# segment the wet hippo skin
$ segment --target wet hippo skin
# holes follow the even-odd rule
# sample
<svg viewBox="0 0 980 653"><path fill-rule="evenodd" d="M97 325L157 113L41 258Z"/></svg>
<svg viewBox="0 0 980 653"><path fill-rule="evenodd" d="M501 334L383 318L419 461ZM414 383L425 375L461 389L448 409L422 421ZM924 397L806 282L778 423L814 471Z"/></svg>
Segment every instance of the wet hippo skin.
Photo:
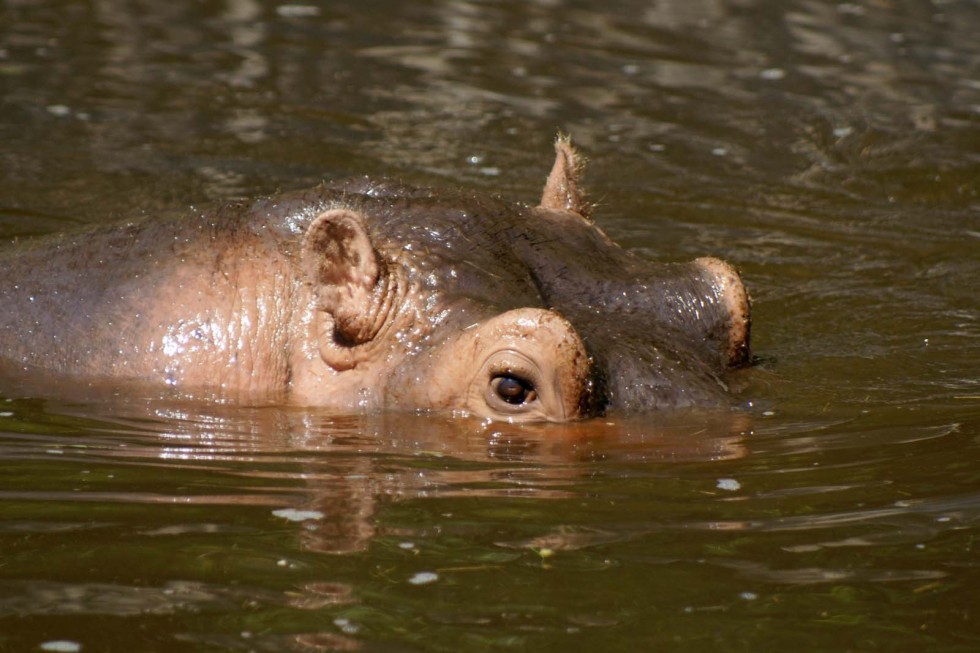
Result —
<svg viewBox="0 0 980 653"><path fill-rule="evenodd" d="M12 245L0 250L0 359L30 374L154 384L188 396L249 403L284 402L356 411L389 408L451 410L498 419L565 421L613 411L634 411L726 403L725 373L749 359L749 303L743 284L732 266L712 257L669 266L647 262L615 245L593 222L578 187L581 165L568 139L557 140L556 159L538 206L517 205L471 192L418 189L391 182L359 179L247 202L235 202L192 215L106 226Z"/></svg>

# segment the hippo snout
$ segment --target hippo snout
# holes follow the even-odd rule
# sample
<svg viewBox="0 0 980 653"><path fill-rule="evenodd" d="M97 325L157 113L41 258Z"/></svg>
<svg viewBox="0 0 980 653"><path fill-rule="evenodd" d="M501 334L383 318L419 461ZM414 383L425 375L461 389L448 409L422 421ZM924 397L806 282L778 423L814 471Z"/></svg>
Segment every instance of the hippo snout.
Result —
<svg viewBox="0 0 980 653"><path fill-rule="evenodd" d="M703 257L695 260L695 264L699 265L704 271L707 283L706 296L717 298L719 309L717 316L718 326L706 325L708 333L714 328L721 334L718 339L724 364L729 367L735 367L748 363L750 351L750 298L741 277L732 265L720 259L712 257Z"/></svg>

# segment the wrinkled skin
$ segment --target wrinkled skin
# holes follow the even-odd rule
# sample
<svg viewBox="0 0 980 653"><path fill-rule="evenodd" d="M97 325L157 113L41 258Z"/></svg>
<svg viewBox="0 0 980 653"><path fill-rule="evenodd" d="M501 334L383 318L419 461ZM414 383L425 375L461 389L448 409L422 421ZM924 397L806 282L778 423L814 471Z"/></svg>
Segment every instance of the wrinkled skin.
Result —
<svg viewBox="0 0 980 653"><path fill-rule="evenodd" d="M567 139L558 139L556 161L538 207L517 206L474 193L423 190L364 179L248 202L235 203L191 216L109 226L13 246L0 252L0 357L17 368L88 380L121 380L168 386L183 395L255 403L275 401L356 410L388 408L450 410L498 419L566 421L614 410L632 411L724 403L726 371L748 361L749 305L738 273L719 259L703 258L687 264L653 265L619 248L592 222L578 189L578 158Z"/></svg>

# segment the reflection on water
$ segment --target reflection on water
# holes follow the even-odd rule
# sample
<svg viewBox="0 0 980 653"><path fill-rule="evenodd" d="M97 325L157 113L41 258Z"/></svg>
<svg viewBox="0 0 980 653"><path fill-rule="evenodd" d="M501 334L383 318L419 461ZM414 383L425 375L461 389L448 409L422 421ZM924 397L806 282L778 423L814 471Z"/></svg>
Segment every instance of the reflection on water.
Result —
<svg viewBox="0 0 980 653"><path fill-rule="evenodd" d="M779 608L792 623L806 620L810 604L826 593L858 592L840 606L825 601L822 610L878 610L868 590L883 583L929 609L955 609L973 590L972 543L980 516L974 467L961 456L979 443L977 421L940 427L926 420L897 432L868 417L783 419L764 412L668 415L657 425L646 419L531 427L408 415L341 416L295 409L241 409L190 404L110 402L84 409L18 400L4 402L0 455L7 463L0 534L6 571L0 583L0 619L64 617L149 619L168 614L179 623L179 640L226 645L254 637L265 646L359 645L366 633L395 633L401 628L395 613L421 614L439 638L476 626L505 639L530 629L555 636L570 629L621 626L624 642L637 642L636 624L666 610L671 616ZM225 614L239 633L203 628L197 614ZM642 619L622 604L627 595L650 601ZM510 584L535 586L535 599L513 596ZM289 615L286 629L260 625L275 614ZM86 641L101 641L90 630L81 630ZM47 471L43 478L29 478L39 466Z"/></svg>
<svg viewBox="0 0 980 653"><path fill-rule="evenodd" d="M0 15L0 239L27 238L75 226L364 173L477 188L532 202L538 195L556 130L570 131L587 154L597 221L618 241L657 261L718 254L740 266L753 296L758 367L742 376L734 412L620 417L563 427L519 427L414 415L335 415L299 410L203 406L78 387L43 401L28 380L5 375L0 415L0 650L36 650L44 642L68 641L84 650L524 650L776 647L974 650L980 643L976 614L980 411L980 313L972 280L980 277L978 5L970 0L861 2L726 0L468 2L273 3L245 0L169 3L100 0L94 3L6 2Z"/></svg>

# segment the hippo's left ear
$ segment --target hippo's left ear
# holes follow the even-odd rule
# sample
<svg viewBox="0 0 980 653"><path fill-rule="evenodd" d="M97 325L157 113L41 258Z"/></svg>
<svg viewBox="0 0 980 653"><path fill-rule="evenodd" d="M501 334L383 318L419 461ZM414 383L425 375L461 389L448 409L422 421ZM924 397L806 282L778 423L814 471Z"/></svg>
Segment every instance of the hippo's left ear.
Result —
<svg viewBox="0 0 980 653"><path fill-rule="evenodd" d="M579 190L578 180L585 165L571 143L570 136L559 136L555 143L556 158L552 169L546 182L540 203L540 208L573 212L589 220L589 206L584 200L583 193Z"/></svg>
<svg viewBox="0 0 980 653"><path fill-rule="evenodd" d="M337 369L347 369L357 364L356 346L374 339L384 319L378 319L380 298L379 281L384 275L385 266L372 245L361 215L348 209L333 209L320 214L308 228L303 242L302 259L307 279L312 284L317 306L317 329L321 355L327 363Z"/></svg>

